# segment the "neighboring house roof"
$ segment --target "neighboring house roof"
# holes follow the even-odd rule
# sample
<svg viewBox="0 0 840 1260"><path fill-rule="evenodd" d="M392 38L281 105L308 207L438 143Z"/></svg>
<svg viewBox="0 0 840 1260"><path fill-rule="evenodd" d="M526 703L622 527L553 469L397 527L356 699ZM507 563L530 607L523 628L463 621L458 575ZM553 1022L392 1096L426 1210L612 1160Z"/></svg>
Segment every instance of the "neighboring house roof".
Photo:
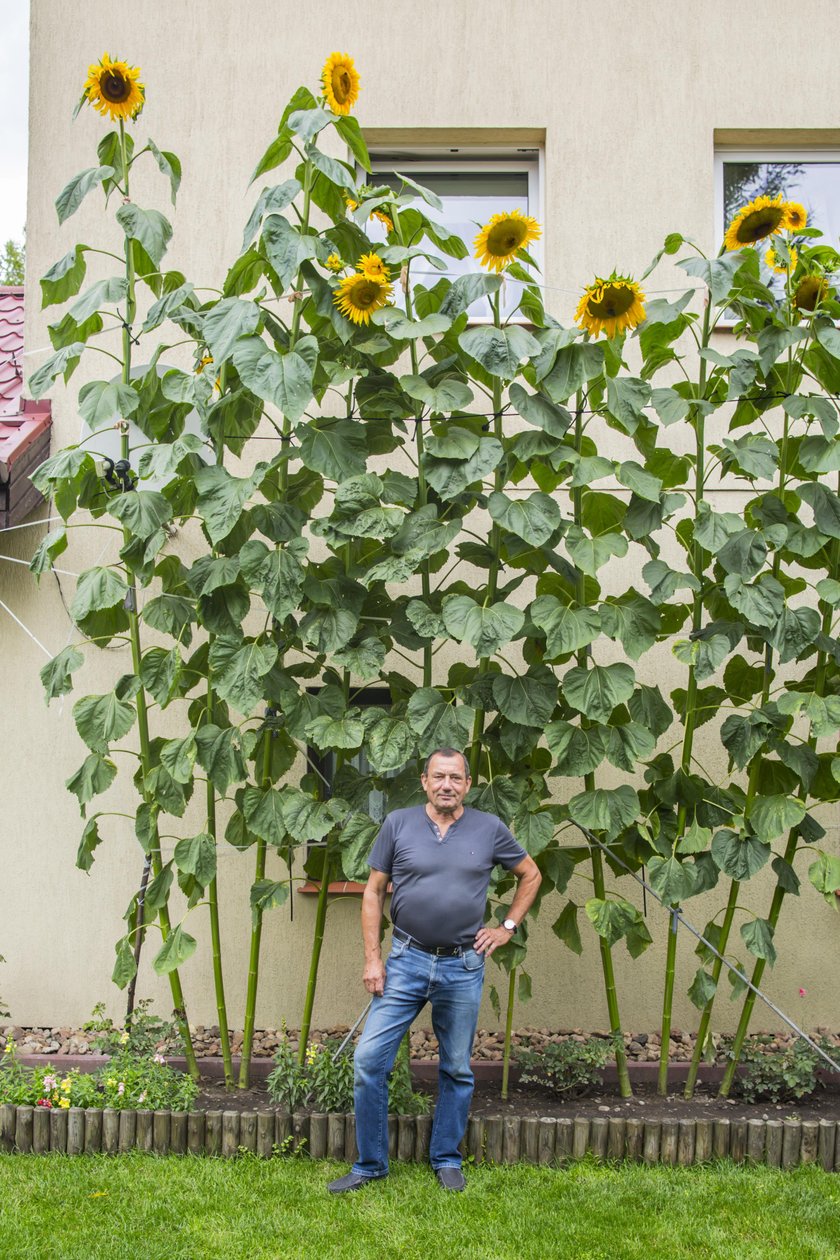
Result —
<svg viewBox="0 0 840 1260"><path fill-rule="evenodd" d="M29 480L29 474L48 456L51 424L51 404L47 401L34 402L23 398L24 294L21 286L0 286L0 525L5 526L23 519L42 499Z"/></svg>

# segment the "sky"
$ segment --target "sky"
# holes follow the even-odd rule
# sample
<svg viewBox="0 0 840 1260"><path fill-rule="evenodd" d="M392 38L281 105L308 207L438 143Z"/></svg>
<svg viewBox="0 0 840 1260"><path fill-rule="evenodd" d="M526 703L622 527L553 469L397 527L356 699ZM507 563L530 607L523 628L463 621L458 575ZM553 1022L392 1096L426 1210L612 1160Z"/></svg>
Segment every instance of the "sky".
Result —
<svg viewBox="0 0 840 1260"><path fill-rule="evenodd" d="M29 0L0 0L0 247L9 239L22 240L26 214L27 140L28 112L28 54Z"/></svg>

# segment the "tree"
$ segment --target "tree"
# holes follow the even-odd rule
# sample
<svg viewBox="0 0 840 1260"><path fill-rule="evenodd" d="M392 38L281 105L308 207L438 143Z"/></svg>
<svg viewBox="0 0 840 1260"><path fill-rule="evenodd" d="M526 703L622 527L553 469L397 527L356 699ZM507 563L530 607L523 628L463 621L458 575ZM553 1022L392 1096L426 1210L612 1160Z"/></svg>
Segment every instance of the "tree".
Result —
<svg viewBox="0 0 840 1260"><path fill-rule="evenodd" d="M7 285L22 286L24 282L25 270L25 241L17 242L10 238L5 244L0 260L0 283Z"/></svg>

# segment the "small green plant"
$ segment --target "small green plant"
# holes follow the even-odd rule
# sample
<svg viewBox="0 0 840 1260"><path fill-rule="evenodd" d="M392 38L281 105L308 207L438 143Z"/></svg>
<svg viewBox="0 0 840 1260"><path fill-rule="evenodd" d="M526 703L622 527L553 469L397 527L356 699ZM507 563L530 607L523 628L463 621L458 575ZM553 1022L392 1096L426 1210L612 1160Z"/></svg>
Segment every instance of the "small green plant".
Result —
<svg viewBox="0 0 840 1260"><path fill-rule="evenodd" d="M6 1019L10 1018L10 1012L5 1006L2 997L0 997L0 1019ZM5 958L0 954L0 962L5 962Z"/></svg>
<svg viewBox="0 0 840 1260"><path fill-rule="evenodd" d="M353 1082L354 1074L352 1048L334 1060L335 1051L340 1043L335 1038L321 1044L309 1042L301 1065L298 1054L284 1037L274 1057L275 1067L267 1079L267 1086L271 1099L292 1111L307 1107L322 1112L348 1112L354 1110ZM424 1114L430 1109L427 1095L413 1092L408 1065L398 1059L391 1077L389 1096L389 1110L394 1114Z"/></svg>
<svg viewBox="0 0 840 1260"><path fill-rule="evenodd" d="M183 1046L179 1031L175 1022L149 1013L152 999L144 999L139 1001L130 1021L124 1030L114 1024L110 1017L104 1016L105 1005L102 1001L94 1007L91 1019L84 1024L85 1031L92 1032L91 1044L101 1053L111 1055L119 1054L126 1048L139 1057L151 1057L164 1042L168 1043L171 1053L183 1053Z"/></svg>
<svg viewBox="0 0 840 1260"><path fill-rule="evenodd" d="M569 1039L556 1043L550 1042L539 1048L532 1048L529 1042L518 1047L514 1051L517 1062L521 1070L520 1078L522 1082L540 1084L559 1094L567 1093L573 1096L581 1096L601 1081L601 1071L613 1052L613 1041L608 1038L589 1038L581 1042Z"/></svg>
<svg viewBox="0 0 840 1260"><path fill-rule="evenodd" d="M810 1096L818 1086L817 1073L821 1060L817 1053L806 1043L798 1039L784 1049L771 1048L772 1037L759 1035L747 1039L741 1058L742 1070L736 1078L737 1094L749 1103L768 1101L776 1103L798 1100Z"/></svg>
<svg viewBox="0 0 840 1260"><path fill-rule="evenodd" d="M162 1055L141 1056L127 1046L111 1057L109 1063L95 1073L84 1073L74 1069L64 1075L52 1065L30 1069L20 1062L14 1041L10 1037L0 1060L0 1103L37 1106L48 1109L68 1109L72 1107L102 1107L118 1109L190 1110L199 1089L190 1077L169 1067Z"/></svg>

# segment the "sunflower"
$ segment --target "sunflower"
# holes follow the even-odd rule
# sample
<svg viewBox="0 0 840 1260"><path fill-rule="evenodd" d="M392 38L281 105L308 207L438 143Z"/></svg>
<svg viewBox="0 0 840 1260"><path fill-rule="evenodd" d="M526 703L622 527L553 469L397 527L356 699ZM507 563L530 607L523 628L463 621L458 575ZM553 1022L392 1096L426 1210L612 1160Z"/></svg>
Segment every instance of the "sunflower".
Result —
<svg viewBox="0 0 840 1260"><path fill-rule="evenodd" d="M498 272L502 271L513 259L518 251L540 237L541 230L536 220L523 214L518 210L493 215L489 221L481 230L474 240L474 256L485 266Z"/></svg>
<svg viewBox="0 0 840 1260"><path fill-rule="evenodd" d="M391 218L383 211L375 208L369 216L369 220L376 219L384 225L388 233L392 232L394 226ZM347 207L351 212L359 208L359 202L350 196L345 194L344 200Z"/></svg>
<svg viewBox="0 0 840 1260"><path fill-rule="evenodd" d="M344 264L337 253L331 253L328 257L325 265L330 271L339 272L344 269Z"/></svg>
<svg viewBox="0 0 840 1260"><path fill-rule="evenodd" d="M787 274L788 270L793 271L797 265L798 253L794 247L789 248L790 260L789 266L777 253L775 247L771 245L765 254L765 261L768 267L780 274Z"/></svg>
<svg viewBox="0 0 840 1260"><path fill-rule="evenodd" d="M805 311L814 311L818 305L828 297L829 289L828 281L822 276L815 274L808 274L801 279L796 286L793 296L793 304L797 309Z"/></svg>
<svg viewBox="0 0 840 1260"><path fill-rule="evenodd" d="M779 196L772 198L765 196L759 196L736 213L727 230L724 241L727 250L736 250L751 245L764 238L780 231L786 226L786 205Z"/></svg>
<svg viewBox="0 0 840 1260"><path fill-rule="evenodd" d="M380 280L361 273L357 273L347 277L341 281L334 292L333 299L340 312L356 324L368 324L372 313L385 305L392 294L392 285L385 280Z"/></svg>
<svg viewBox="0 0 840 1260"><path fill-rule="evenodd" d="M357 271L361 273L370 279L388 282L388 269L376 253L361 255L357 265Z"/></svg>
<svg viewBox="0 0 840 1260"><path fill-rule="evenodd" d="M594 337L605 331L610 339L621 331L634 328L647 317L644 306L645 296L637 283L630 278L618 275L614 272L608 279L596 278L594 283L585 289L574 316L575 322Z"/></svg>
<svg viewBox="0 0 840 1260"><path fill-rule="evenodd" d="M784 203L785 218L783 226L789 231L794 232L799 231L805 227L807 223L807 212L804 206L799 203L789 201Z"/></svg>
<svg viewBox="0 0 840 1260"><path fill-rule="evenodd" d="M340 115L348 115L359 96L360 78L353 61L347 54L333 52L327 60L322 71L322 83L326 101L333 113Z"/></svg>
<svg viewBox="0 0 840 1260"><path fill-rule="evenodd" d="M135 120L143 108L145 98L144 85L139 81L140 67L130 67L125 61L112 61L106 51L99 63L90 65L82 96L102 115L109 115L112 121Z"/></svg>

